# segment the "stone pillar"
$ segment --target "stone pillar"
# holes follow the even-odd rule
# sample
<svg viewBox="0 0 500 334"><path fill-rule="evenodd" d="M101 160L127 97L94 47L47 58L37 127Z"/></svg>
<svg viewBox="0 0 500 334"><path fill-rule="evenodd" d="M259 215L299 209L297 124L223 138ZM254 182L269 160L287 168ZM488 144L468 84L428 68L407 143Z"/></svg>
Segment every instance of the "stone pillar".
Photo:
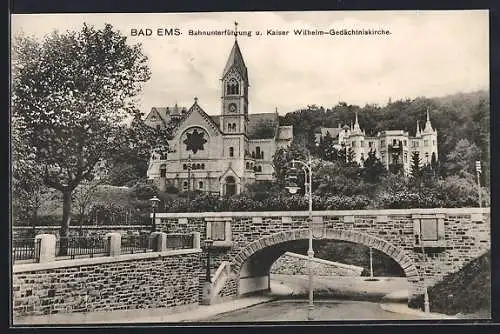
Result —
<svg viewBox="0 0 500 334"><path fill-rule="evenodd" d="M193 232L193 248L195 249L199 249L201 248L200 233L201 232Z"/></svg>
<svg viewBox="0 0 500 334"><path fill-rule="evenodd" d="M119 256L121 253L121 234L116 232L112 233L107 233L105 236L106 242L107 240L108 246L109 256Z"/></svg>
<svg viewBox="0 0 500 334"><path fill-rule="evenodd" d="M148 239L148 247L149 249L153 249L153 251L158 251L158 239L160 236L162 232L151 232Z"/></svg>
<svg viewBox="0 0 500 334"><path fill-rule="evenodd" d="M52 234L40 234L35 237L35 251L38 252L39 250L39 263L51 262L55 260L56 240L56 236ZM38 239L40 241L38 244Z"/></svg>

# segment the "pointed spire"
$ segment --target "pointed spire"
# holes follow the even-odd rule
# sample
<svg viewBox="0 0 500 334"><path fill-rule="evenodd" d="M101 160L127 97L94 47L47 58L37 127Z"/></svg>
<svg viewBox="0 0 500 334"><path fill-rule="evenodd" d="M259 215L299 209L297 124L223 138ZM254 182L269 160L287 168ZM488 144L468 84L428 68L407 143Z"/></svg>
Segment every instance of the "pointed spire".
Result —
<svg viewBox="0 0 500 334"><path fill-rule="evenodd" d="M417 120L416 135L417 136L419 136L420 135L420 131L419 120Z"/></svg>
<svg viewBox="0 0 500 334"><path fill-rule="evenodd" d="M429 109L427 106L427 117L425 126L424 131L424 133L432 133L434 131L432 127L431 121L430 120Z"/></svg>
<svg viewBox="0 0 500 334"><path fill-rule="evenodd" d="M197 104L198 102L198 97L194 97L194 103Z"/></svg>
<svg viewBox="0 0 500 334"><path fill-rule="evenodd" d="M240 49L236 38L235 41L223 71L222 78L224 78L229 71L233 68L240 74L247 85L248 85L248 72Z"/></svg>
<svg viewBox="0 0 500 334"><path fill-rule="evenodd" d="M356 110L355 115L355 121L353 129L354 133L358 134L362 134L362 132L359 125L358 114Z"/></svg>
<svg viewBox="0 0 500 334"><path fill-rule="evenodd" d="M237 40L237 35L238 37L237 28L238 24L235 20L234 24L235 26L235 43Z"/></svg>

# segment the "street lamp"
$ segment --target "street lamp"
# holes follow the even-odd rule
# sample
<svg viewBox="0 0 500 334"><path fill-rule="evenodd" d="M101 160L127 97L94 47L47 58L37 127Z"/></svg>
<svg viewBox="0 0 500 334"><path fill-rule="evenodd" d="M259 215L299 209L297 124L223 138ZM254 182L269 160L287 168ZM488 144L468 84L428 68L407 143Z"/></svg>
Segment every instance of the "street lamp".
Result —
<svg viewBox="0 0 500 334"><path fill-rule="evenodd" d="M305 181L306 191L308 197L309 205L309 235L308 237L309 241L309 245L307 253L308 258L309 289L308 317L308 320L313 320L312 313L314 308L313 299L313 268L312 263L314 255L313 244L313 236L312 213L312 160L310 154L307 162L299 160L292 159L292 167L291 172L295 170L295 163L302 165L304 172L307 173ZM292 194L296 194L299 188L296 183L297 175L293 175L289 178L290 184L285 188ZM308 175L308 181L306 180Z"/></svg>
<svg viewBox="0 0 500 334"><path fill-rule="evenodd" d="M480 175L482 171L481 168L481 163L480 161L476 161L476 172L477 176L478 192L479 207L482 207L482 197L480 179Z"/></svg>
<svg viewBox="0 0 500 334"><path fill-rule="evenodd" d="M206 282L211 283L211 279L210 262L210 250L213 244L213 240L211 239L206 239L204 242L204 247L206 251L207 255L206 264Z"/></svg>
<svg viewBox="0 0 500 334"><path fill-rule="evenodd" d="M424 294L424 310L425 314L430 312L430 307L428 291L427 283L426 278L426 263L427 259L424 247L422 240L421 241L421 246L423 257L423 274Z"/></svg>
<svg viewBox="0 0 500 334"><path fill-rule="evenodd" d="M160 201L155 195L154 197L150 199L152 210L153 215L152 216L152 232L155 232L156 230L156 208L157 208Z"/></svg>

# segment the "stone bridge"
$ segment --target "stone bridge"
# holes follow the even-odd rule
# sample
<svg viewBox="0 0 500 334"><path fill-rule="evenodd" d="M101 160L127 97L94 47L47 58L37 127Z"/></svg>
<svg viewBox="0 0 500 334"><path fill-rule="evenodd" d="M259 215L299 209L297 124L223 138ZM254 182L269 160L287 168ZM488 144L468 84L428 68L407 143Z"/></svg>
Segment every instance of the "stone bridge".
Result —
<svg viewBox="0 0 500 334"><path fill-rule="evenodd" d="M400 265L408 279L409 299L423 292L424 284L433 285L449 273L457 271L470 261L490 248L490 208L436 208L431 209L358 210L352 211L313 211L313 232L314 240L333 240L353 242L374 248L388 255ZM201 232L201 245L208 236L214 241L211 251L211 271L216 273L213 277L211 302L229 297L233 297L270 289L270 270L273 263L287 251L299 252L308 248L308 211L298 211L296 212L230 212L208 213L156 213L156 223L158 230L169 233ZM201 266L206 270L206 264L203 259ZM425 263L422 249L426 255Z"/></svg>

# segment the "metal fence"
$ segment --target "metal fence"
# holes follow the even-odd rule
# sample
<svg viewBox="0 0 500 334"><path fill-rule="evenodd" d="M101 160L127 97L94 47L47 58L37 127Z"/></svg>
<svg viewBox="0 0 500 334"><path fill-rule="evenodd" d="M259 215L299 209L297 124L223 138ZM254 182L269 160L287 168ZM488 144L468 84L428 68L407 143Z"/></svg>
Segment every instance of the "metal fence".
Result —
<svg viewBox="0 0 500 334"><path fill-rule="evenodd" d="M12 240L12 256L14 262L19 261L23 261L32 260L35 262L39 262L40 256L40 249L41 239L29 238L20 238Z"/></svg>
<svg viewBox="0 0 500 334"><path fill-rule="evenodd" d="M125 254L144 253L152 250L152 246L149 242L149 234L140 234L138 235L127 235L122 237L121 242L121 254Z"/></svg>
<svg viewBox="0 0 500 334"><path fill-rule="evenodd" d="M193 234L168 234L167 237L167 241L166 243L167 249L189 249L193 248Z"/></svg>
<svg viewBox="0 0 500 334"><path fill-rule="evenodd" d="M59 237L56 241L56 260L68 257L72 259L79 257L107 256L109 252L108 242L105 238L99 237Z"/></svg>

